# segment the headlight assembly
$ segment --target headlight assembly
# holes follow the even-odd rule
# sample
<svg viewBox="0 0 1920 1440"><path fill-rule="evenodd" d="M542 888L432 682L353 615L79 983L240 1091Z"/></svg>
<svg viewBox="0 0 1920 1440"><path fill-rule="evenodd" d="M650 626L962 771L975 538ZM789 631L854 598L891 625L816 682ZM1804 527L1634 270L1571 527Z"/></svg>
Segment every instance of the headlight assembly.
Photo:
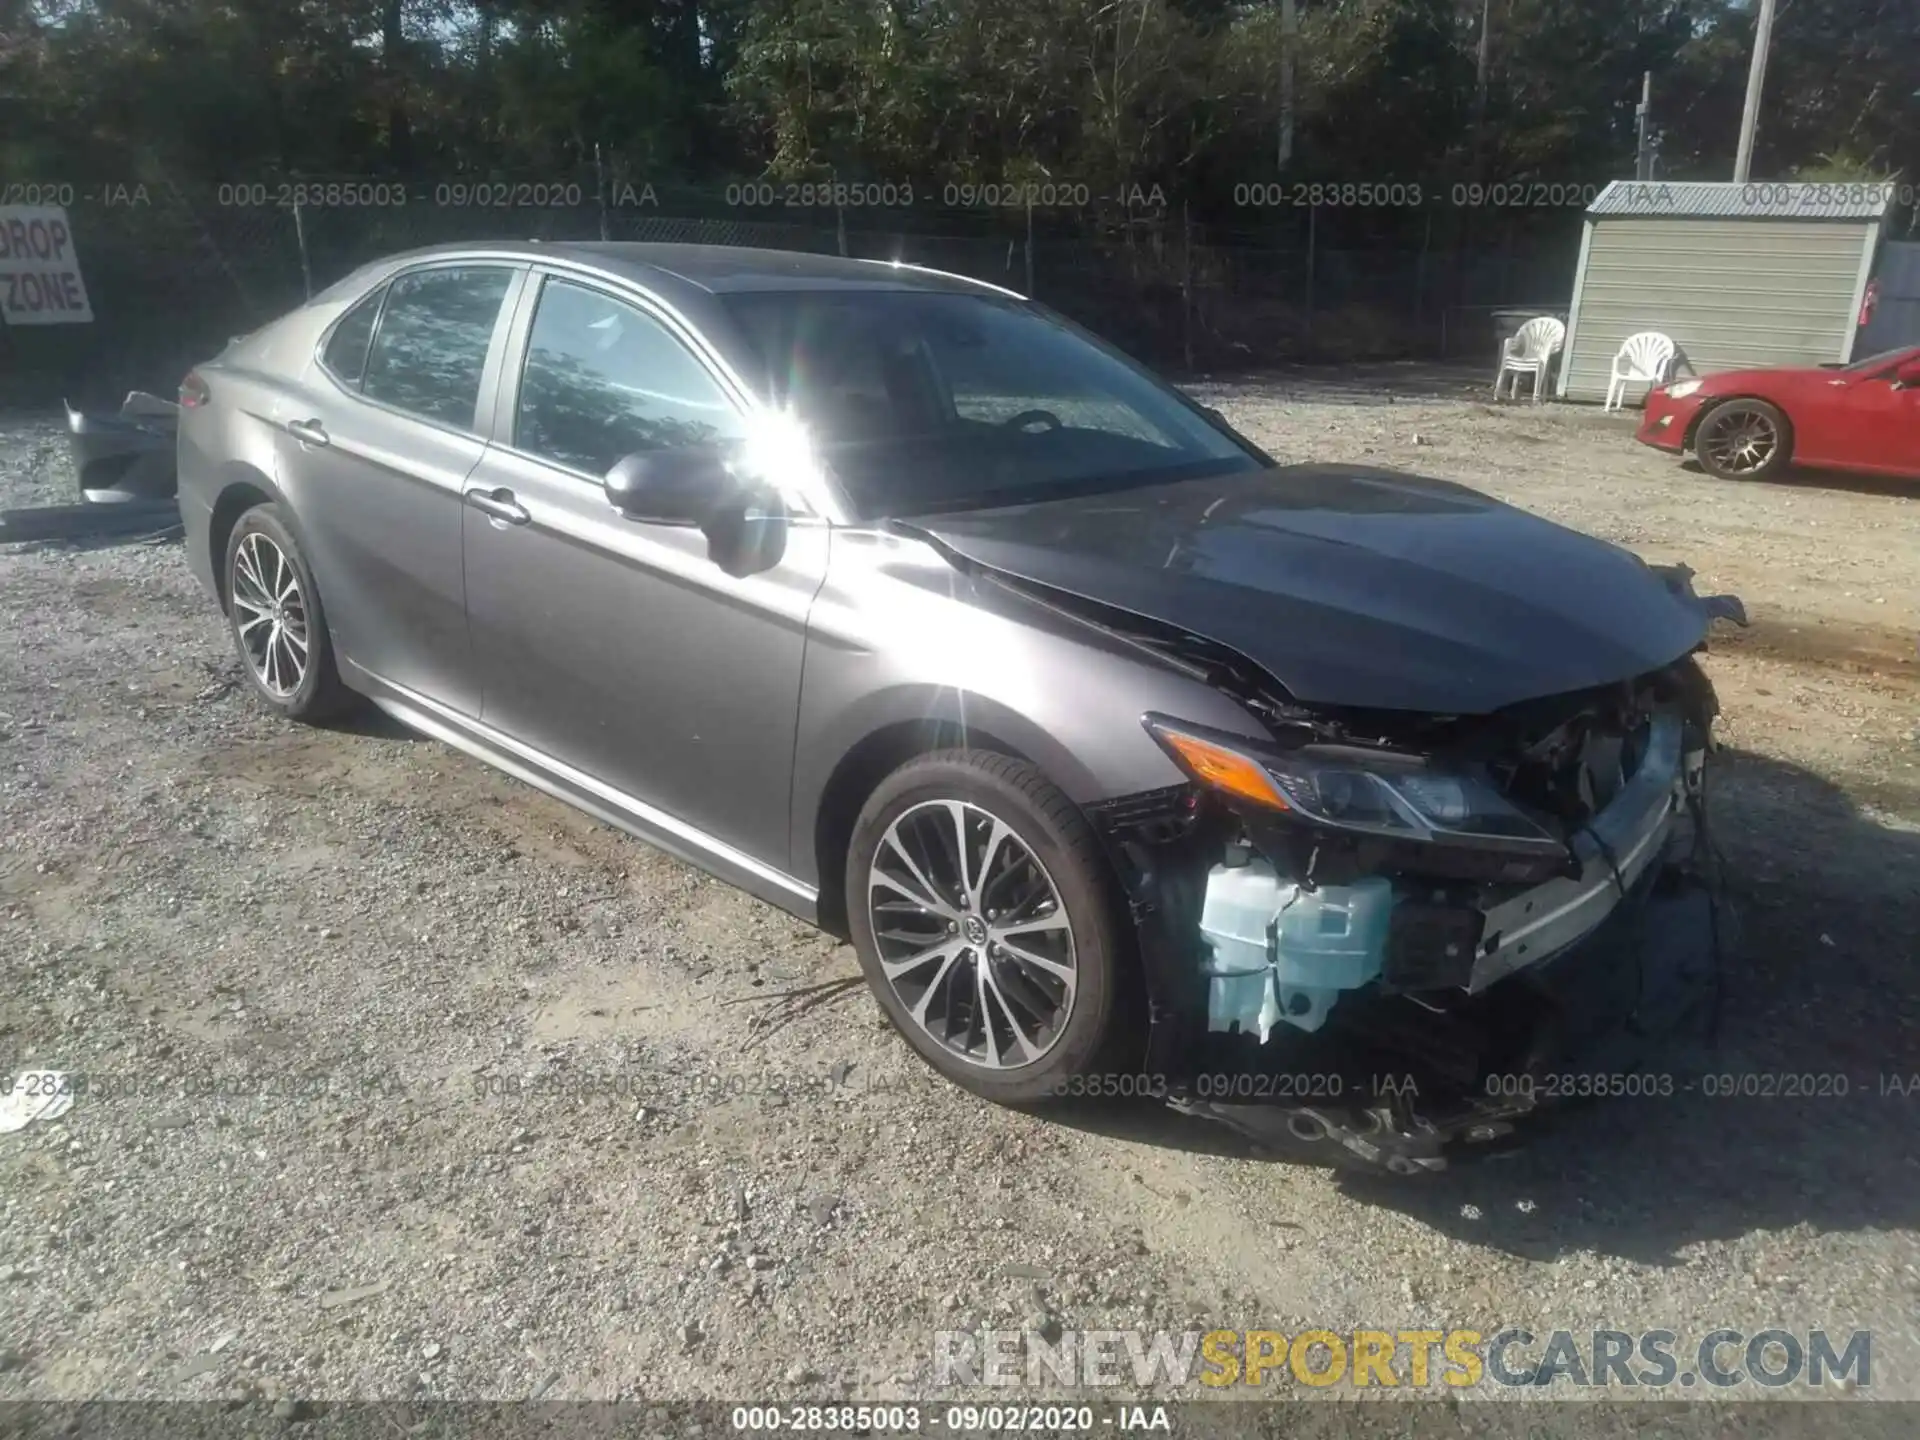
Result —
<svg viewBox="0 0 1920 1440"><path fill-rule="evenodd" d="M1700 387L1702 383L1700 379L1689 379L1665 386L1665 392L1670 399L1684 399L1695 393Z"/></svg>
<svg viewBox="0 0 1920 1440"><path fill-rule="evenodd" d="M1438 769L1417 758L1379 755L1342 747L1266 748L1256 741L1218 734L1151 714L1144 719L1150 733L1197 784L1328 829L1406 841L1461 845L1535 855L1565 855L1563 843L1483 780L1471 774Z"/></svg>

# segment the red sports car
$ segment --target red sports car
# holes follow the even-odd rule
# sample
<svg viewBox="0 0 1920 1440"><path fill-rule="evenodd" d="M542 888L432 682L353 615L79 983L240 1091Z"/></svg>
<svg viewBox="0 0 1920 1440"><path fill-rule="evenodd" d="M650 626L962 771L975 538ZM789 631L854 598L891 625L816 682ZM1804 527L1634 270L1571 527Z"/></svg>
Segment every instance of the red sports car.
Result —
<svg viewBox="0 0 1920 1440"><path fill-rule="evenodd" d="M1837 367L1787 367L1729 371L1675 381L1651 390L1636 437L1642 442L1677 454L1692 449L1704 469L1719 478L1758 479L1774 475L1790 464L1920 478L1920 347L1906 347Z"/></svg>

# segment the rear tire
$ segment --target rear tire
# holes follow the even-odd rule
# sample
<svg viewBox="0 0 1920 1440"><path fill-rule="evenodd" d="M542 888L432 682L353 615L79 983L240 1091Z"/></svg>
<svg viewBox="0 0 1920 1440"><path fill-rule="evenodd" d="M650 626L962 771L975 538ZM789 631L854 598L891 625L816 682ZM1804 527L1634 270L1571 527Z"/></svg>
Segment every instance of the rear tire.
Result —
<svg viewBox="0 0 1920 1440"><path fill-rule="evenodd" d="M267 502L243 513L235 524L226 548L224 576L229 628L243 668L256 694L280 714L299 722L314 723L342 713L357 701L339 677L318 589L279 506Z"/></svg>
<svg viewBox="0 0 1920 1440"><path fill-rule="evenodd" d="M1704 470L1718 478L1732 480L1764 480L1785 469L1791 457L1791 429L1783 412L1766 401L1755 399L1733 399L1713 407L1699 420L1694 439L1695 454Z"/></svg>
<svg viewBox="0 0 1920 1440"><path fill-rule="evenodd" d="M862 970L888 1019L928 1064L961 1087L995 1103L1023 1106L1086 1091L1090 1076L1120 1068L1140 1039L1125 992L1131 943L1105 857L1079 809L1035 768L1017 759L984 752L948 750L921 756L892 773L870 796L853 829L846 869L846 912Z"/></svg>

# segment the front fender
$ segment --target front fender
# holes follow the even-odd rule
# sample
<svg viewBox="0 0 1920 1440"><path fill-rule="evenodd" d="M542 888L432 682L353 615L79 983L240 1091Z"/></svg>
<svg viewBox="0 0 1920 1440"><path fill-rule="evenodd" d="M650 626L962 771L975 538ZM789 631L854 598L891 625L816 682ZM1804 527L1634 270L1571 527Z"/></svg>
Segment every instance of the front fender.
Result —
<svg viewBox="0 0 1920 1440"><path fill-rule="evenodd" d="M1144 729L1141 716L1153 710L1257 737L1265 730L1239 703L1194 678L1015 592L959 573L925 541L875 532L837 533L829 576L812 609L796 736L790 852L794 876L813 883L823 872L817 841L823 804L841 798L834 789L877 737L919 733L925 745L961 743L970 735L984 748L1012 751L1028 759L1079 806L1183 783L1184 777ZM914 752L888 746L896 763Z"/></svg>

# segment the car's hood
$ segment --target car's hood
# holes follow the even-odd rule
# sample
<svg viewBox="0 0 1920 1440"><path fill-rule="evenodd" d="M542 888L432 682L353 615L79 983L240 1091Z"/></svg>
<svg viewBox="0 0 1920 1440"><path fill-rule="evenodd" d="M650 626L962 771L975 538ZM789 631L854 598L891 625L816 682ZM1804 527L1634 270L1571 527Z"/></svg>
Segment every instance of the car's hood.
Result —
<svg viewBox="0 0 1920 1440"><path fill-rule="evenodd" d="M1815 379L1830 379L1843 376L1844 372L1838 367L1794 365L1779 365L1716 371L1703 376L1678 376L1672 384L1689 379L1699 379L1701 391L1709 393L1738 392L1758 383Z"/></svg>
<svg viewBox="0 0 1920 1440"><path fill-rule="evenodd" d="M1486 713L1518 701L1624 680L1664 666L1692 651L1705 636L1709 616L1703 603L1673 589L1633 554L1447 482L1358 467L1318 465L1277 468L992 509L922 516L905 521L974 564L1159 621L1234 649L1259 665L1303 703L1455 714Z"/></svg>

